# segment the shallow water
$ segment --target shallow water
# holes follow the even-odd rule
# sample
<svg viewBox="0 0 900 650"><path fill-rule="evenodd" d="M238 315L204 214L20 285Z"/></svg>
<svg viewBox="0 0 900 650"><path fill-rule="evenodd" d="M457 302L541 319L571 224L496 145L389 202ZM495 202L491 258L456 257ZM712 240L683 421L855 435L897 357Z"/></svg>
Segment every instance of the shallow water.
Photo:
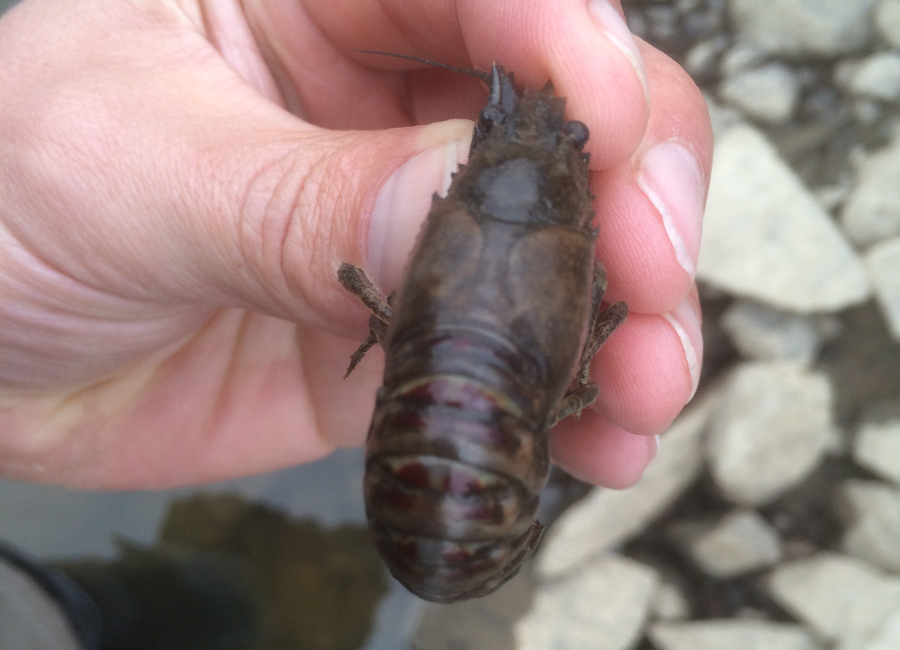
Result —
<svg viewBox="0 0 900 650"><path fill-rule="evenodd" d="M158 541L171 506L197 495L233 495L241 497L247 503L265 506L267 511L280 513L295 527L314 521L326 536L339 526L355 525L357 530L364 530L366 525L362 495L362 449L339 451L320 461L282 471L198 487L159 491L89 492L46 486L0 481L0 539L15 546L37 560L68 563L87 559L115 559L120 553L119 540L142 547L154 547ZM406 650L406 639L420 605L418 601L390 578L382 567L385 579L390 585L388 593L374 612L375 626L363 648L367 650ZM361 615L357 610L346 624L357 623ZM288 558L293 566L303 560ZM287 551L301 553L302 548Z"/></svg>

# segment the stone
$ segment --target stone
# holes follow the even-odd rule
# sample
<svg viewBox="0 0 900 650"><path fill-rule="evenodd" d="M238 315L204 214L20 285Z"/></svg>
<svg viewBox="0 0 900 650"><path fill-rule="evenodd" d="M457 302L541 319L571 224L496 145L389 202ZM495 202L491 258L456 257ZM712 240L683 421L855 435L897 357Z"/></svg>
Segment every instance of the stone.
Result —
<svg viewBox="0 0 900 650"><path fill-rule="evenodd" d="M620 490L597 488L566 511L547 532L537 558L537 571L543 578L556 577L569 573L579 572L592 557L600 556L613 547L638 533L670 504L699 476L702 466L701 438L717 393L714 391L703 399L687 408L662 435L659 452L647 468L639 482L631 488Z"/></svg>
<svg viewBox="0 0 900 650"><path fill-rule="evenodd" d="M759 131L746 125L733 125L718 136L716 145L697 273L698 278L730 294L755 299L775 307L801 313L834 312L863 301L872 293L861 261L832 220Z"/></svg>
<svg viewBox="0 0 900 650"><path fill-rule="evenodd" d="M737 300L727 309L719 322L735 347L745 359L769 361L773 360L796 361L807 365L814 359L822 341L822 329L814 318L776 310L752 301Z"/></svg>
<svg viewBox="0 0 900 650"><path fill-rule="evenodd" d="M656 623L650 627L649 636L655 647L661 650L820 650L821 647L809 633L800 626L790 624L765 621L733 619L719 619L685 623Z"/></svg>
<svg viewBox="0 0 900 650"><path fill-rule="evenodd" d="M829 380L823 372L807 370L802 365L782 362L747 362L739 366L730 377L722 400L711 419L706 448L712 475L725 496L735 503L753 505L769 502L799 482L818 464L832 437L832 392Z"/></svg>
<svg viewBox="0 0 900 650"><path fill-rule="evenodd" d="M853 95L870 98L882 101L900 101L900 54L892 52L879 52L868 57L857 63L853 63L840 76L846 75L846 89Z"/></svg>
<svg viewBox="0 0 900 650"><path fill-rule="evenodd" d="M897 650L900 646L900 607L896 607L881 624L877 632L861 643L857 643L849 642L836 650Z"/></svg>
<svg viewBox="0 0 900 650"><path fill-rule="evenodd" d="M722 57L720 64L722 73L726 77L731 76L762 64L767 57L766 53L759 49L745 42L738 42L733 45Z"/></svg>
<svg viewBox="0 0 900 650"><path fill-rule="evenodd" d="M719 44L715 38L697 43L685 56L684 61L684 68L695 80L699 78L711 78L716 74L717 68L717 59L721 49Z"/></svg>
<svg viewBox="0 0 900 650"><path fill-rule="evenodd" d="M857 463L878 475L892 481L896 484L900 484L900 403L886 404L863 416L863 420L855 438L853 448L853 457Z"/></svg>
<svg viewBox="0 0 900 650"><path fill-rule="evenodd" d="M410 640L410 646L416 650L480 650L484 648L490 648L498 650L515 650L515 640L510 626L481 611L470 602L452 604L444 607L430 604L424 606Z"/></svg>
<svg viewBox="0 0 900 650"><path fill-rule="evenodd" d="M422 603L409 644L416 650L483 650L487 648L494 650L514 650L516 646L512 625L530 609L532 593L535 587L532 563L527 562L519 574L492 594L481 598L448 604Z"/></svg>
<svg viewBox="0 0 900 650"><path fill-rule="evenodd" d="M850 195L841 215L841 224L845 232L859 245L867 246L890 237L900 234L900 146L895 145L880 151L868 157L859 172L857 185Z"/></svg>
<svg viewBox="0 0 900 650"><path fill-rule="evenodd" d="M654 570L633 560L612 554L591 562L566 580L548 582L537 587L532 608L515 626L516 650L628 650L634 647L641 636L654 599L658 578Z"/></svg>
<svg viewBox="0 0 900 650"><path fill-rule="evenodd" d="M858 643L869 639L879 631L894 609L900 606L900 578L888 575L876 568L858 559L834 553L820 553L809 558L781 565L772 572L767 582L767 591L777 602L811 628L814 633L829 641L837 641L844 644Z"/></svg>
<svg viewBox="0 0 900 650"><path fill-rule="evenodd" d="M707 93L704 93L704 98L706 102L714 135L716 139L727 130L733 126L743 123L743 119L739 111L731 107L720 104Z"/></svg>
<svg viewBox="0 0 900 650"><path fill-rule="evenodd" d="M691 607L681 588L673 582L663 580L657 587L656 595L652 604L651 611L653 618L666 621L684 620L690 617Z"/></svg>
<svg viewBox="0 0 900 650"><path fill-rule="evenodd" d="M844 506L847 529L842 540L842 550L849 554L896 573L900 573L900 491L897 487L876 481L847 480L841 490Z"/></svg>
<svg viewBox="0 0 900 650"><path fill-rule="evenodd" d="M769 125L780 125L788 121L794 113L799 95L799 88L796 77L788 66L780 63L772 63L758 68L741 71L728 76L719 84L719 95L725 101L739 109L749 117Z"/></svg>
<svg viewBox="0 0 900 650"><path fill-rule="evenodd" d="M841 215L841 225L853 241L862 246L867 246L896 235L900 234L900 146L894 145L869 156L860 170L856 187L850 195Z"/></svg>
<svg viewBox="0 0 900 650"><path fill-rule="evenodd" d="M699 536L690 545L690 554L697 564L709 575L719 578L730 578L756 570L768 567L780 561L782 556L779 535L763 517L753 510L739 510L729 514L714 528Z"/></svg>
<svg viewBox="0 0 900 650"><path fill-rule="evenodd" d="M878 5L875 11L875 27L880 36L890 45L895 48L900 48L900 0L881 0Z"/></svg>
<svg viewBox="0 0 900 650"><path fill-rule="evenodd" d="M873 36L872 11L876 0L730 0L730 12L741 38L771 54L794 58L814 57L831 58L865 49Z"/></svg>
<svg viewBox="0 0 900 650"><path fill-rule="evenodd" d="M894 339L900 340L900 237L895 237L873 246L865 255L865 264L875 291L876 297L887 322L890 331Z"/></svg>

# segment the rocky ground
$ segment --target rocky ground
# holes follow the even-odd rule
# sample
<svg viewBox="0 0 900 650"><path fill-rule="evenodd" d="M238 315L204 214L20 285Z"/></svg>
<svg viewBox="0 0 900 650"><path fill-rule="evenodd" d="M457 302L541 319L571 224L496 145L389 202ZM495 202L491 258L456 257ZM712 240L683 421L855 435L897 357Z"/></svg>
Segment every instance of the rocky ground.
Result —
<svg viewBox="0 0 900 650"><path fill-rule="evenodd" d="M412 643L418 649L639 650L887 650L900 648L900 0L625 0L631 29L681 61L708 96L717 142L698 273L704 307L706 358L699 394L662 439L660 452L639 484L628 491L593 490L552 525L533 570L488 599L425 609ZM562 478L555 483L560 494L579 492Z"/></svg>

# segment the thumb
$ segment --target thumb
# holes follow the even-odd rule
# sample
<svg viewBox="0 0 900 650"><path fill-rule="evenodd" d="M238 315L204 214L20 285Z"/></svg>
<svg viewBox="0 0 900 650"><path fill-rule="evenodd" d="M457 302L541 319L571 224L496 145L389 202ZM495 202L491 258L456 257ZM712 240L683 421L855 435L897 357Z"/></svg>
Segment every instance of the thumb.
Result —
<svg viewBox="0 0 900 650"><path fill-rule="evenodd" d="M27 266L39 280L43 268L53 269L61 304L79 304L80 314L115 321L126 310L132 320L169 322L173 306L244 307L340 333L353 309L363 312L337 285L336 270L344 260L360 265L386 290L396 281L433 192L440 189L459 152L465 152L472 123L461 121L378 131L330 131L304 123L247 83L211 49L207 41L178 23L164 30L127 3L108 3L110 12L49 12L38 3L27 5L10 20L0 23L0 60L15 63L0 67L0 166L9 180L0 196L2 226L38 261ZM114 25L117 39L103 41Z"/></svg>
<svg viewBox="0 0 900 650"><path fill-rule="evenodd" d="M199 236L217 238L219 250L211 249L196 263L204 269L205 283L217 287L225 303L254 309L338 333L354 331L347 324L348 309L357 303L337 285L336 272L342 261L360 265L386 294L398 285L410 251L431 203L433 192L444 192L460 158L466 155L471 137L471 121L454 120L425 126L375 131L335 132L304 126L300 133L272 139L270 130L261 130L249 156L247 138L233 139L234 152L213 154L217 160L238 161L212 176L226 180L215 192L200 192L195 210L208 231Z"/></svg>

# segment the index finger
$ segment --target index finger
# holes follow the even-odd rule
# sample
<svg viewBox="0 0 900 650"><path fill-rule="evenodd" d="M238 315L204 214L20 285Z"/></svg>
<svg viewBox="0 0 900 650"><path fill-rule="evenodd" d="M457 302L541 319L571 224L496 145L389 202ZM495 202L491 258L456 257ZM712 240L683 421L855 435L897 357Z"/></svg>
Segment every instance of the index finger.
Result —
<svg viewBox="0 0 900 650"><path fill-rule="evenodd" d="M398 125L405 108L415 115L440 115L433 105L456 101L445 87L419 79L417 83L387 82L384 75L372 76L373 66L393 70L422 67L414 62L393 60L374 63L371 56L352 52L356 49L389 51L487 71L495 61L515 73L517 83L537 89L552 78L558 95L568 97L568 117L586 122L593 135L586 148L592 155L592 169L606 168L628 160L639 144L649 115L645 76L639 50L625 24L618 0L530 0L490 2L479 0L334 0L327 2L285 0L247 8L255 32L263 33L268 62L291 84L310 121L332 128L381 128ZM453 92L473 94L478 88L464 78L451 82ZM475 114L455 115L472 119ZM348 66L347 58L358 62Z"/></svg>

